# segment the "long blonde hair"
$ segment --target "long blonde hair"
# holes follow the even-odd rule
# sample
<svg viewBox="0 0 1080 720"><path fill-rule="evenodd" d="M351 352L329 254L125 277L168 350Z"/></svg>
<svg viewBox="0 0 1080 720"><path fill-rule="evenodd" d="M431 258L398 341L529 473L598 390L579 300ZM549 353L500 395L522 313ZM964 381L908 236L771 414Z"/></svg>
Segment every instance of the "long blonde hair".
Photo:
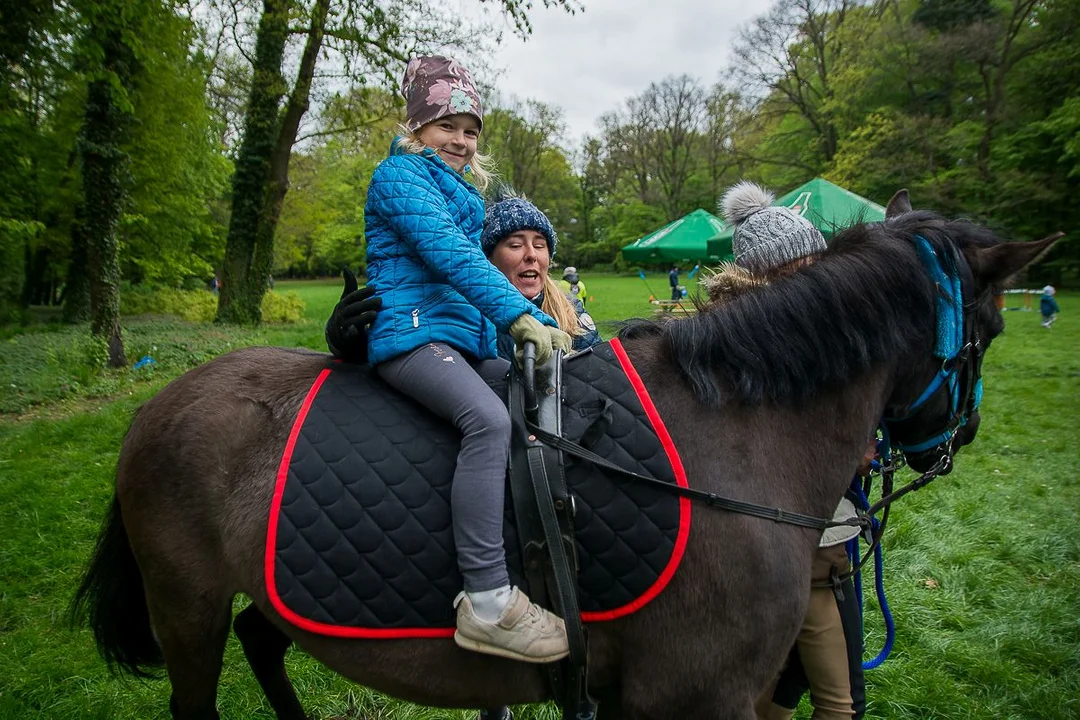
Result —
<svg viewBox="0 0 1080 720"><path fill-rule="evenodd" d="M562 290L550 276L544 275L544 299L541 307L542 311L554 319L561 330L572 336L584 335L585 329L581 327L576 310Z"/></svg>
<svg viewBox="0 0 1080 720"><path fill-rule="evenodd" d="M494 163L491 157L476 151L468 166L477 188L481 191L485 191L495 178ZM420 154L429 149L418 137L418 130L410 132L403 125L399 127L400 136L398 145L404 150L411 153Z"/></svg>

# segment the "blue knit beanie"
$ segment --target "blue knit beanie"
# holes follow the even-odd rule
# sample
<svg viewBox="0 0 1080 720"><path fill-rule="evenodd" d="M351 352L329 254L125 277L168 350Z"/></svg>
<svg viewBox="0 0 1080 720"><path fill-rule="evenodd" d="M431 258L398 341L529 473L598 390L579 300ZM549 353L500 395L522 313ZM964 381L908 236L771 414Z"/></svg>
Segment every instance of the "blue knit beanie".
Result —
<svg viewBox="0 0 1080 720"><path fill-rule="evenodd" d="M554 258L557 240L557 235L550 221L535 205L521 197L508 196L488 204L481 239L482 250L489 257L498 243L513 233L523 230L533 230L542 234L547 241L550 257Z"/></svg>

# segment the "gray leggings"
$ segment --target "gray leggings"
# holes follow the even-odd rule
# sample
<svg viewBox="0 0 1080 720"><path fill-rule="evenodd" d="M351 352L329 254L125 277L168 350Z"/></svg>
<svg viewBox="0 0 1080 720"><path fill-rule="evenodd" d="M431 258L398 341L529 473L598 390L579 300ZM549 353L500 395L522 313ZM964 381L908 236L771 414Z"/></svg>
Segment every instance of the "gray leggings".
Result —
<svg viewBox="0 0 1080 720"><path fill-rule="evenodd" d="M444 343L430 343L377 366L377 371L386 382L453 424L463 435L451 489L451 514L458 564L467 591L478 592L509 585L503 542L503 517L507 459L511 434L511 424L505 405L485 382L505 376L510 364L501 358L470 363L457 351Z"/></svg>

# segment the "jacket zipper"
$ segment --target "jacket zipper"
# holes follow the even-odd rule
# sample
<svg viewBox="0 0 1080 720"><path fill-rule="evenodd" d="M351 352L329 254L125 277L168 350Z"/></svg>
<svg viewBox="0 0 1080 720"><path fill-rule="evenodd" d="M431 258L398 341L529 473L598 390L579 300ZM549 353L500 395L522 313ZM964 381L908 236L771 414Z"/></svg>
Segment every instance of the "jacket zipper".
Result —
<svg viewBox="0 0 1080 720"><path fill-rule="evenodd" d="M419 328L419 321L418 317L419 313L419 308L415 308L411 313L412 319L412 324L413 328Z"/></svg>

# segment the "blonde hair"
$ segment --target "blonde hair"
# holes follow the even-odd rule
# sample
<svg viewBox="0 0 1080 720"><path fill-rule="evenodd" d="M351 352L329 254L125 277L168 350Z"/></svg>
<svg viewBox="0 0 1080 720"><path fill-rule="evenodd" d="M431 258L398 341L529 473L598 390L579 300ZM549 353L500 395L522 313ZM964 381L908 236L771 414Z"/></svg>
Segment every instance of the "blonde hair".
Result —
<svg viewBox="0 0 1080 720"><path fill-rule="evenodd" d="M494 167L494 162L491 157L476 151L468 166L469 170L479 191L485 191L495 178ZM404 150L411 153L421 154L430 148L421 141L418 136L419 129L411 132L402 124L399 128L400 137L398 145Z"/></svg>
<svg viewBox="0 0 1080 720"><path fill-rule="evenodd" d="M579 336L585 333L585 329L581 327L576 310L562 290L550 276L544 275L544 298L541 309L545 313L554 319L561 330L572 336Z"/></svg>

